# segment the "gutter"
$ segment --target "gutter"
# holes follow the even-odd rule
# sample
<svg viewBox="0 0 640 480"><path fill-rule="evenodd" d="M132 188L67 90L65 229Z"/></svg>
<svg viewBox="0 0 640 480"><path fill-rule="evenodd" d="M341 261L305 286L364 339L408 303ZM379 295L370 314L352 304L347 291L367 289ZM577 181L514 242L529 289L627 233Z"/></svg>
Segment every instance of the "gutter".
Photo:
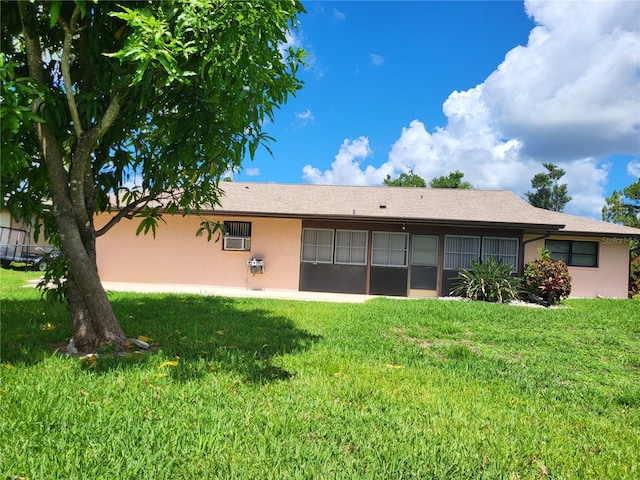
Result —
<svg viewBox="0 0 640 480"><path fill-rule="evenodd" d="M523 246L531 242L542 240L549 238L551 236L551 232L547 232L546 234L541 236L532 238L527 240L523 240L522 243Z"/></svg>

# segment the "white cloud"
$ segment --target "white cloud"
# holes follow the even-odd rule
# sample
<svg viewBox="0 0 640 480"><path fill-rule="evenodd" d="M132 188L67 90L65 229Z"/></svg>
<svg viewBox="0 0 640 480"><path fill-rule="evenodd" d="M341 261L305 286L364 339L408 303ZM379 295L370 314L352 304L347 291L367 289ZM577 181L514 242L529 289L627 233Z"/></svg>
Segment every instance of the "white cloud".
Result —
<svg viewBox="0 0 640 480"><path fill-rule="evenodd" d="M391 169L383 166L379 170L368 164L363 170L360 166L360 162L368 158L372 155L372 151L370 147L368 138L362 136L353 140L345 139L342 144L331 166L331 169L323 172L319 169L308 164L303 167L303 177L305 181L317 184L333 184L368 185L381 183L386 176L386 172L391 173Z"/></svg>
<svg viewBox="0 0 640 480"><path fill-rule="evenodd" d="M383 65L385 61L384 57L378 54L373 53L369 54L369 55L371 62L374 66L379 67Z"/></svg>
<svg viewBox="0 0 640 480"><path fill-rule="evenodd" d="M334 8L333 11L333 18L337 20L343 21L346 20L346 14Z"/></svg>
<svg viewBox="0 0 640 480"><path fill-rule="evenodd" d="M627 164L627 172L630 176L640 178L640 159L634 159Z"/></svg>
<svg viewBox="0 0 640 480"><path fill-rule="evenodd" d="M312 112L308 108L306 111L302 112L296 112L295 115L298 120L299 120L300 126L305 126L315 121L315 117Z"/></svg>
<svg viewBox="0 0 640 480"><path fill-rule="evenodd" d="M379 184L388 172L393 176L411 169L428 180L458 169L465 173L465 179L478 188L507 189L523 194L530 188L530 180L535 173L543 171L542 162L553 162L568 172L561 182L567 183L573 200L567 205L566 212L599 218L604 199L604 188L610 166L600 160L616 154L638 155L640 151L640 32L640 2L554 2L531 0L525 2L526 11L536 22L526 46L518 46L507 53L504 60L484 82L466 91L454 91L442 105L448 123L429 132L419 120L414 120L404 129L392 147L387 161L377 168L371 165L360 169L360 161L369 156L346 155L352 142L345 140L330 170L321 172L309 165L305 166L304 178L309 181L321 180L325 183ZM629 174L639 174L640 161L634 160L627 167Z"/></svg>
<svg viewBox="0 0 640 480"><path fill-rule="evenodd" d="M483 100L490 110L497 127L504 137L524 139L523 152L541 159L566 160L591 156L604 156L611 153L635 153L640 147L640 87L637 72L640 67L640 34L637 20L640 16L640 4L635 2L566 2L526 1L526 9L538 24L530 33L528 46L511 49L501 65L485 80Z"/></svg>
<svg viewBox="0 0 640 480"><path fill-rule="evenodd" d="M256 167L257 168L247 168L245 171L246 175L249 176L259 176L260 174L260 169Z"/></svg>

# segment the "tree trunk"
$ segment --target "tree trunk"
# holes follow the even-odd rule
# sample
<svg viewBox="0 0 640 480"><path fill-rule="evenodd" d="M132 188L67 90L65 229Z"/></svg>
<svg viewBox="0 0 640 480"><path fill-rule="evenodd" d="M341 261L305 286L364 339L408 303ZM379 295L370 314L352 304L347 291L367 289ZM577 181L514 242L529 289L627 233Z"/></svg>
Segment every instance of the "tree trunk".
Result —
<svg viewBox="0 0 640 480"><path fill-rule="evenodd" d="M94 225L92 220L95 202L91 161L91 153L97 141L111 125L119 110L119 102L113 100L100 124L86 133L78 121L73 122L77 135L77 143L69 165L63 151L62 142L56 136L53 129L44 123L36 122L35 127L39 145L47 169L55 219L62 250L68 265L69 296L76 348L84 352L92 351L107 343L111 343L119 347L123 346L127 339L117 320L97 272ZM41 85L47 85L42 61L43 57L39 37L31 31L37 7L23 1L19 6L25 41L25 49L30 77ZM33 112L38 113L40 108L54 108L37 98L32 105ZM63 69L69 58L70 52L66 42L63 51ZM67 88L67 94L70 110L74 111L74 99L71 90ZM69 87L71 80L67 74L65 86ZM72 34L65 31L65 43L67 34L70 41Z"/></svg>
<svg viewBox="0 0 640 480"><path fill-rule="evenodd" d="M93 327L89 311L85 304L80 291L75 281L69 276L67 283L68 300L72 320L74 336L74 344L78 351L83 353L95 351L99 343L98 337Z"/></svg>
<svg viewBox="0 0 640 480"><path fill-rule="evenodd" d="M72 212L68 210L61 210L57 203L54 195L54 205L56 221L60 236L62 249L68 264L69 299L74 330L74 342L79 351L86 353L93 351L104 344L111 343L118 347L122 347L127 338L120 326L102 285L97 271L94 239L83 239ZM62 198L62 204L67 199Z"/></svg>
<svg viewBox="0 0 640 480"><path fill-rule="evenodd" d="M75 347L82 353L94 352L100 346L110 343L118 347L122 347L126 341L126 336L119 325L106 294L101 284L97 271L96 260L95 237L92 235L87 238L82 238L83 247L90 262L90 268L88 272L76 272L69 262L68 289L68 297L71 316L73 326ZM87 277L90 277L90 283L96 285L88 293L82 288L81 283L76 277L83 278L87 281ZM90 229L93 231L93 224Z"/></svg>

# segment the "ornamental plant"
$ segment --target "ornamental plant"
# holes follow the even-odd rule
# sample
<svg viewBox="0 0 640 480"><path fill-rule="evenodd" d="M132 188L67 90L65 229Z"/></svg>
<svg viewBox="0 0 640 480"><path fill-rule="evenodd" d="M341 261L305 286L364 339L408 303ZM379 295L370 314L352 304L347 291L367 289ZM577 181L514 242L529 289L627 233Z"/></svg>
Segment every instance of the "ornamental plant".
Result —
<svg viewBox="0 0 640 480"><path fill-rule="evenodd" d="M456 283L450 294L477 300L498 303L505 303L519 298L519 293L521 286L521 279L512 275L512 266L508 264L503 264L491 257L488 261L481 263L471 262L471 270L461 269L456 278Z"/></svg>
<svg viewBox="0 0 640 480"><path fill-rule="evenodd" d="M640 295L640 255L632 259L630 266L630 297L634 298Z"/></svg>
<svg viewBox="0 0 640 480"><path fill-rule="evenodd" d="M567 265L562 261L552 259L549 250L542 248L538 250L541 258L531 261L525 265L523 277L523 286L525 291L529 293L540 297L550 305L554 305L570 295L571 289L571 277L569 273Z"/></svg>

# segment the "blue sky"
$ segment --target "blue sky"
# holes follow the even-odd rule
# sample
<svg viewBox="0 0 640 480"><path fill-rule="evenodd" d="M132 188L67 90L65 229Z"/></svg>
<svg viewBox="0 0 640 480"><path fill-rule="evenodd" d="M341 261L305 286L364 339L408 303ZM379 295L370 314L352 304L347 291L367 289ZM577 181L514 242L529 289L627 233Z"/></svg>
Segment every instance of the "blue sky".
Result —
<svg viewBox="0 0 640 480"><path fill-rule="evenodd" d="M459 169L476 188L513 190L522 195L529 188L532 175L543 170L542 162L553 162L568 171L564 179L573 198L565 212L599 218L605 196L634 182L640 175L640 2L369 2L304 2L307 12L289 43L307 50L309 67L300 74L306 86L276 114L275 123L265 125L265 130L277 140L271 145L273 156L262 150L233 177L238 181L377 185L387 176L413 170L427 180Z"/></svg>

